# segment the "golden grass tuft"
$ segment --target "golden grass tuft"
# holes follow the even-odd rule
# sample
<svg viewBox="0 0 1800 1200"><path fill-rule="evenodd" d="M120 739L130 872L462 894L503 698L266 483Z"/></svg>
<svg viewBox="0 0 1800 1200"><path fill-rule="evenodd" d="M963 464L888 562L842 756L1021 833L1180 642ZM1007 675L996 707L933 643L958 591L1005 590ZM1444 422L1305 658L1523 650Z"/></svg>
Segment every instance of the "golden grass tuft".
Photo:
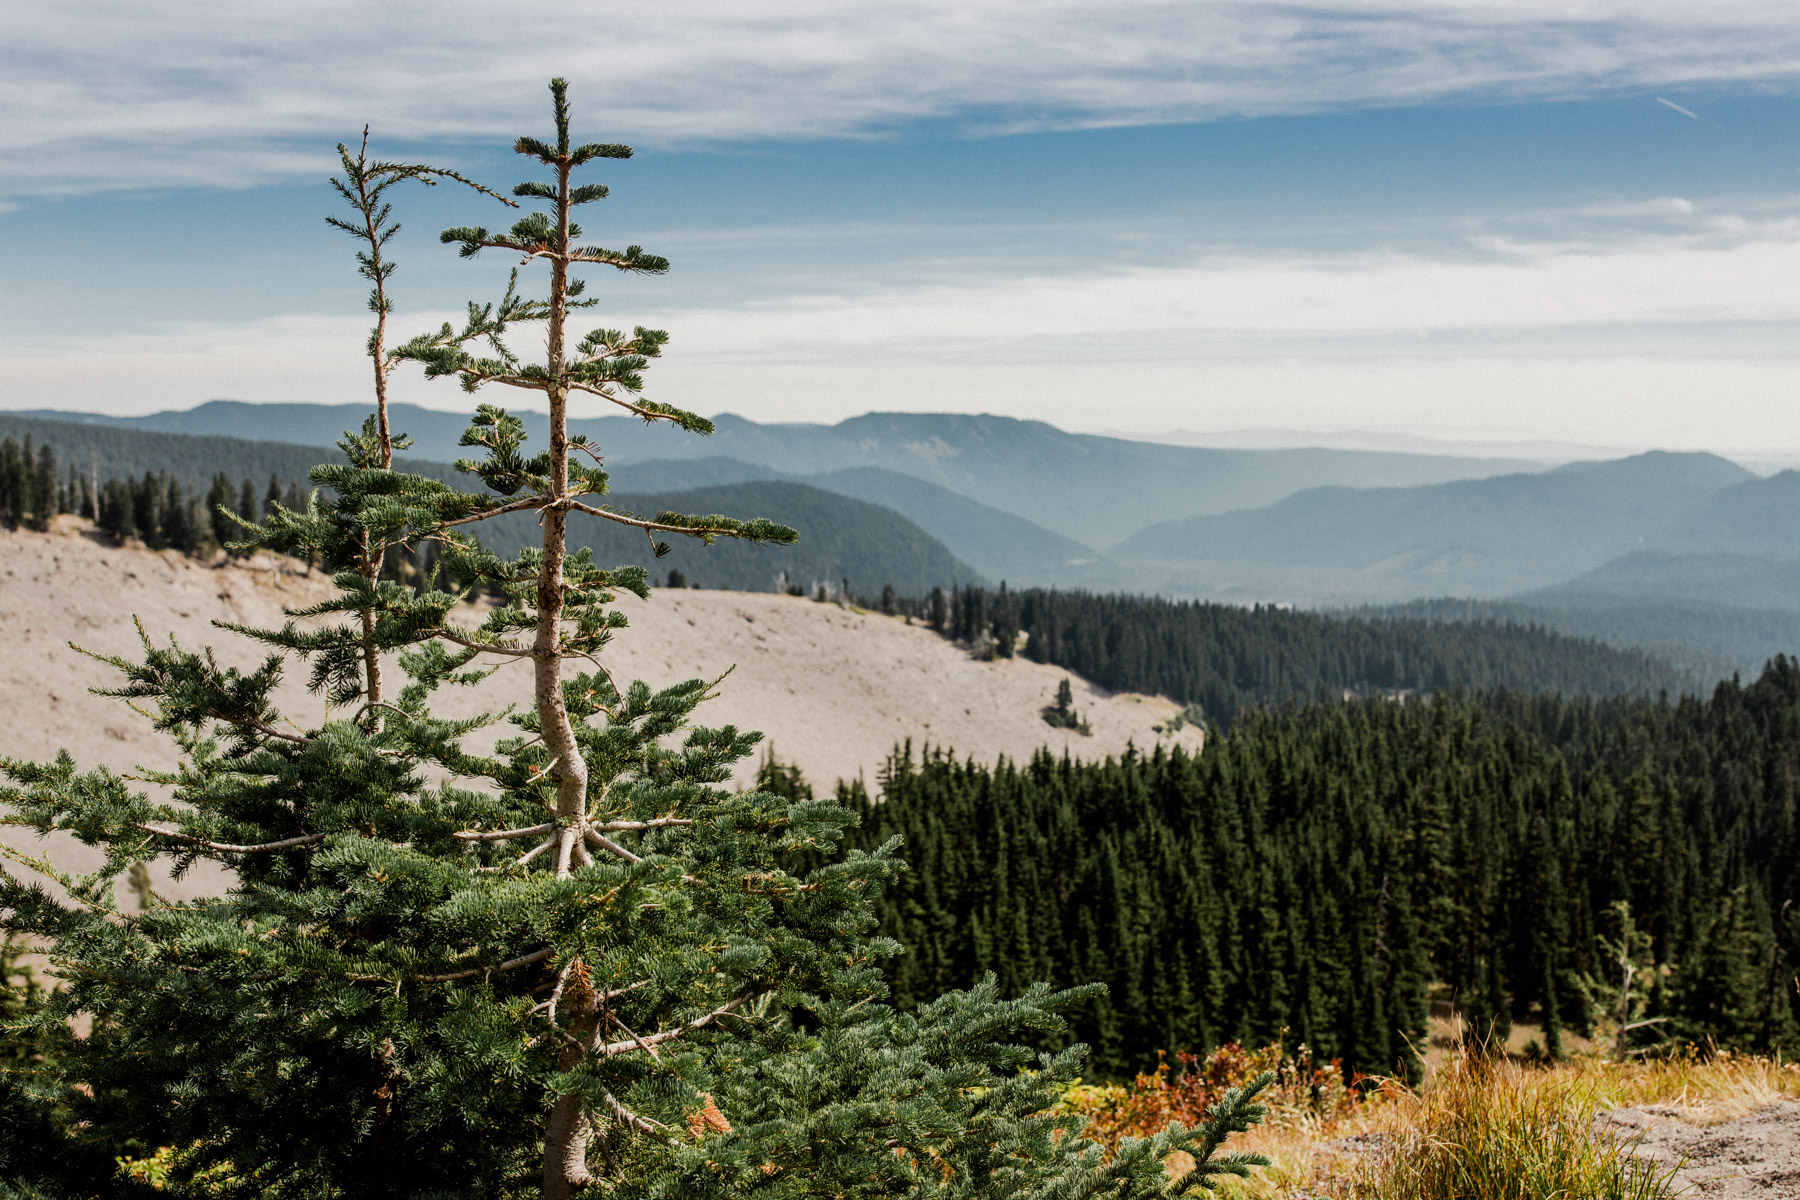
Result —
<svg viewBox="0 0 1800 1200"><path fill-rule="evenodd" d="M1347 1176L1345 1194L1371 1200L1547 1200L1563 1197L1590 1197L1594 1200L1661 1200L1671 1192L1672 1173L1632 1156L1632 1144L1595 1127L1602 1102L1594 1086L1575 1072L1529 1069L1504 1060L1461 1057L1439 1072L1421 1093L1395 1096L1391 1105L1394 1118L1375 1153Z"/></svg>
<svg viewBox="0 0 1800 1200"><path fill-rule="evenodd" d="M1272 1164L1245 1181L1220 1180L1219 1195L1253 1200L1653 1200L1675 1194L1669 1172L1636 1158L1632 1134L1607 1125L1603 1114L1618 1108L1642 1108L1655 1118L1702 1126L1732 1120L1785 1099L1800 1099L1800 1064L1695 1048L1669 1057L1616 1064L1589 1055L1548 1066L1452 1054L1439 1061L1420 1091L1386 1080L1357 1092L1319 1092L1313 1072L1302 1072L1272 1048L1248 1054L1234 1047L1202 1062L1185 1055L1179 1073L1159 1069L1128 1087L1079 1089L1069 1106L1093 1119L1092 1132L1107 1140L1153 1133L1170 1119L1188 1119L1242 1068L1275 1064L1286 1082L1272 1090L1268 1121L1231 1141L1229 1149L1266 1154Z"/></svg>

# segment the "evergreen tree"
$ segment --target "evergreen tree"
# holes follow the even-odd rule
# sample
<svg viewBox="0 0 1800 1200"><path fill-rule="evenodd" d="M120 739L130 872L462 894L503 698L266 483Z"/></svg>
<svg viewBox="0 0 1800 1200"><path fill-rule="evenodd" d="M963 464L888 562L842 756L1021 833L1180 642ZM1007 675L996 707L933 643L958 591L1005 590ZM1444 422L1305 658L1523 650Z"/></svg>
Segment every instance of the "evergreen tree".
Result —
<svg viewBox="0 0 1800 1200"><path fill-rule="evenodd" d="M0 520L16 527L28 505L25 498L26 491L24 461L19 444L14 438L7 436L0 444Z"/></svg>
<svg viewBox="0 0 1800 1200"><path fill-rule="evenodd" d="M1759 1046L1764 1007L1764 975L1771 948L1755 929L1748 898L1740 888L1703 919L1703 927L1694 946L1673 971L1669 1008L1675 1032L1703 1042L1711 1038L1725 1044L1770 1049L1766 1044Z"/></svg>
<svg viewBox="0 0 1800 1200"><path fill-rule="evenodd" d="M947 633L949 629L949 606L947 598L942 588L934 587L929 594L927 616L931 628L940 633Z"/></svg>
<svg viewBox="0 0 1800 1200"><path fill-rule="evenodd" d="M872 902L900 869L890 845L839 857L833 851L855 816L833 801L726 790L732 763L753 751L756 735L689 725L712 682L618 686L600 656L625 621L615 595L649 596L643 568L603 569L565 544L572 512L658 535L792 542L794 532L769 521L622 512L609 504L597 448L567 434L568 399L575 391L701 434L706 420L641 396L643 371L667 338L653 329L567 335L570 310L587 307L581 268L662 273L663 259L583 244L571 210L606 196L604 185L571 181L577 167L630 155L626 146L572 143L564 82L552 82L556 140L520 139L518 149L554 175L513 192L546 205L499 233L468 226L443 235L470 257L489 247L549 268L547 296L522 297L516 271L501 300L393 352L471 390L499 386L542 393L550 406L549 448L528 455L518 418L482 403L465 436L476 493L391 470L385 455L397 439L375 417L341 443L350 465L316 468L311 497L274 506L245 542L317 559L339 591L278 630L239 629L272 651L248 672L146 637L142 659L108 659L184 756L155 799L107 770L80 772L66 754L50 765L1 761L9 819L102 848L103 865L83 877L5 850L63 885L59 895L0 877L4 925L45 938L70 969L34 1024L43 1029L90 1017L93 1029L31 1093L39 1114L66 1106L85 1146L177 1146L176 1179L244 1196L570 1196L586 1189L622 1197L801 1195L1150 1199L1167 1191L1162 1160L1179 1149L1198 1163L1187 1183L1248 1171L1257 1158L1217 1154L1225 1138L1259 1118L1253 1089L1230 1093L1204 1125L1129 1143L1109 1162L1053 1106L1080 1063L1074 1050L1036 1057L1017 1042L1060 1035L1065 1014L1097 991L1036 986L1006 1001L992 979L902 1014L883 1004L880 966L898 947L873 933ZM424 539L437 542L447 573L490 581L507 600L470 625L450 592L408 589L366 573L372 547ZM534 701L492 749L469 739L503 718L439 719L429 705L441 686L478 686L492 665L521 660L534 673ZM114 882L157 854L228 867L236 881L223 896L123 911ZM483 550L462 527L510 511L541 518L542 543L509 560ZM272 693L287 661L307 662L324 714L296 721L276 711ZM545 326L546 361L524 362L507 340L521 323ZM389 690L369 655L394 654L404 681Z"/></svg>
<svg viewBox="0 0 1800 1200"><path fill-rule="evenodd" d="M281 504L284 498L284 494L279 477L271 473L269 485L266 489L260 516L266 516L272 514L277 506ZM297 508L298 504L290 504L289 508Z"/></svg>
<svg viewBox="0 0 1800 1200"><path fill-rule="evenodd" d="M47 443L40 448L32 478L32 485L30 501L32 512L32 527L39 531L47 530L51 520L59 510L57 502L57 474L55 458L51 447Z"/></svg>
<svg viewBox="0 0 1800 1200"><path fill-rule="evenodd" d="M178 481L169 478L161 507L162 518L161 533L161 544L184 553L193 553L197 546L197 533L185 494Z"/></svg>
<svg viewBox="0 0 1800 1200"><path fill-rule="evenodd" d="M32 435L28 434L24 439L16 472L16 494L13 518L15 525L30 525L38 487L36 473L36 447Z"/></svg>
<svg viewBox="0 0 1800 1200"><path fill-rule="evenodd" d="M133 493L128 481L108 480L100 492L96 521L101 531L116 540L122 540L135 534Z"/></svg>
<svg viewBox="0 0 1800 1200"><path fill-rule="evenodd" d="M207 525L211 543L217 546L222 546L235 539L239 525L233 518L236 514L237 492L224 472L217 472L206 497Z"/></svg>
<svg viewBox="0 0 1800 1200"><path fill-rule="evenodd" d="M148 472L132 486L131 504L132 512L132 527L150 549L162 549L166 544L163 534L162 520L164 515L161 510L165 492L160 476Z"/></svg>

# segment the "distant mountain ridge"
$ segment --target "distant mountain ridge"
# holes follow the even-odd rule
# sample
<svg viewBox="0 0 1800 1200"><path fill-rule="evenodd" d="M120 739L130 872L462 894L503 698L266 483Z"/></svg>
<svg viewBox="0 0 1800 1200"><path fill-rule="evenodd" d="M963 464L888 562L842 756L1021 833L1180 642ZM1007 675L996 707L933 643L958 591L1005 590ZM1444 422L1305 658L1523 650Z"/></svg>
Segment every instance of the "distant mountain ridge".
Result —
<svg viewBox="0 0 1800 1200"><path fill-rule="evenodd" d="M924 480L1084 544L1104 549L1154 521L1268 505L1303 488L1324 485L1360 487L1426 484L1533 469L1541 464L1518 460L1331 449L1233 450L1166 445L1064 431L1048 424L989 415L870 413L832 425L756 423L727 413L715 418L716 434L704 440L624 416L570 420L570 433L586 433L602 446L611 466L660 460L725 457L800 478L874 466ZM45 411L31 415L167 432L214 434L329 445L367 413L364 405L258 405L212 400L193 409L125 418ZM461 454L456 445L467 416L401 404L391 407L395 426L415 438L412 455L448 462ZM521 412L528 431L541 441L546 421L541 414Z"/></svg>
<svg viewBox="0 0 1800 1200"><path fill-rule="evenodd" d="M1403 599L1424 595L1500 596L1567 581L1635 551L1686 540L1709 541L1720 513L1736 513L1748 497L1760 497L1772 483L1717 455L1653 452L1607 462L1570 464L1547 472L1458 481L1416 488L1308 489L1267 507L1165 523L1139 532L1114 549L1118 561L1142 571L1184 567L1191 573L1242 574L1266 587L1284 582L1294 601ZM1707 505L1728 492L1739 500L1721 509ZM1800 489L1774 483L1800 502Z"/></svg>
<svg viewBox="0 0 1800 1200"><path fill-rule="evenodd" d="M891 510L942 543L950 553L943 576L921 584L921 588L983 579L1008 580L1016 585L1063 582L1068 564L1093 557L1088 547L919 479L876 468L843 471L816 477L795 476L726 458L696 458L611 464L614 496L644 493L666 494L754 482L800 483ZM52 445L65 469L71 464L105 478L139 475L148 470L167 472L191 491L203 491L221 468L236 482L248 476L260 492L271 474L302 481L313 465L343 459L335 448L207 435L155 432L107 423L78 423L0 413L0 434ZM447 463L404 458L396 460L402 468L449 482L468 483ZM815 504L806 510L822 526L840 521L841 514ZM818 575L819 580L840 578L841 573ZM758 493L738 493L748 503ZM853 560L871 561L866 553Z"/></svg>
<svg viewBox="0 0 1800 1200"><path fill-rule="evenodd" d="M661 581L673 567L710 587L770 591L784 572L794 585L838 584L847 577L860 595L877 595L889 583L908 595L922 595L932 587L987 582L986 576L904 515L884 507L789 480L752 480L699 488L663 472L660 485L646 472L613 490L607 501L621 511L653 516L663 511L769 517L800 529L802 541L795 547L754 546L725 539L708 548L684 537L668 537L671 553L655 560L643 533L579 514L571 521L571 544L591 546L606 563L640 563ZM54 451L63 473L73 465L81 475L97 474L101 480L165 472L193 495L203 494L216 472L225 472L234 484L248 477L259 495L272 474L285 484L303 480L314 465L345 461L340 450L268 441L149 431L99 424L79 424L0 413L0 437L30 438ZM517 514L484 524L480 536L492 547L512 554L538 535L531 514ZM396 459L397 468L467 486L470 480L445 463ZM956 496L953 503L978 508ZM712 473L731 475L731 466Z"/></svg>
<svg viewBox="0 0 1800 1200"><path fill-rule="evenodd" d="M1091 548L1027 521L918 478L882 468L853 468L811 476L794 476L731 459L709 458L682 460L660 460L614 467L612 477L616 491L670 491L762 480L800 483L896 511L943 543L956 556L974 566L989 578L1019 585L1063 583L1097 559Z"/></svg>
<svg viewBox="0 0 1800 1200"><path fill-rule="evenodd" d="M1158 521L1089 541L1045 527L1057 513L1098 511L1116 492L1155 490L1158 447L1064 433L1042 424L985 417L875 414L830 426L763 426L726 416L713 440L687 439L631 421L600 421L616 503L636 511L672 509L772 516L803 529L797 551L723 545L702 552L676 539L671 559L644 562L663 577L671 566L708 585L768 589L782 570L800 586L848 578L859 594L976 582L1318 607L1431 603L1481 619L1521 620L1670 657L1699 675L1756 669L1769 654L1798 651L1793 614L1800 614L1800 471L1762 478L1716 455L1663 453L1400 487L1303 487L1266 505ZM224 460L233 479L295 478L338 452L269 438L337 435L365 415L361 407L214 405L184 413L65 421L0 412L0 434L50 441L63 464L110 475L164 469L191 488L203 488ZM396 406L396 425L424 433L415 452L455 457L463 415ZM589 538L606 559L631 562L648 550L645 541L602 528ZM144 423L243 429L255 417L254 439L140 429ZM1040 522L1018 514L1030 489L1053 495ZM453 479L453 468L424 456L405 465L424 474ZM957 489L1016 492L1005 505ZM1253 461L1240 452L1220 451L1236 471Z"/></svg>
<svg viewBox="0 0 1800 1200"><path fill-rule="evenodd" d="M982 574L952 553L939 541L897 512L800 483L761 480L660 493L612 492L607 505L620 512L651 518L664 511L773 519L801 531L795 546L758 546L722 537L709 547L690 537L661 535L671 549L665 557L656 559L642 531L580 513L571 515L569 545L590 547L601 564L640 564L659 582L677 567L688 580L703 587L765 592L775 590L779 578L811 592L820 583L835 589L848 579L853 595L876 598L890 584L902 595L919 596L938 586L988 583ZM531 513L519 513L484 522L480 533L484 544L509 555L537 542L541 535Z"/></svg>

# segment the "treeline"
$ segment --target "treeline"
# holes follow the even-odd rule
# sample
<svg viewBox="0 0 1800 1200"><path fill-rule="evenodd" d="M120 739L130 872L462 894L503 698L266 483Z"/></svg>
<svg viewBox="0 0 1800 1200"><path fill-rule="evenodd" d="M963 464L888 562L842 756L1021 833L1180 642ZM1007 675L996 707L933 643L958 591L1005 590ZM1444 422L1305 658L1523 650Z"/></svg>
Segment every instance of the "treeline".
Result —
<svg viewBox="0 0 1800 1200"><path fill-rule="evenodd" d="M1350 617L1268 607L1038 589L1009 592L1003 583L995 592L980 587L934 588L924 599L902 599L889 592L866 604L923 621L983 657L1021 654L1035 661L1061 666L1108 690L1159 694L1200 709L1208 720L1228 727L1243 710L1296 698L1440 691L1449 688L1495 688L1604 695L1693 689L1697 680L1644 650L1615 647L1530 625L1491 620L1459 622L1426 619Z"/></svg>
<svg viewBox="0 0 1800 1200"><path fill-rule="evenodd" d="M276 504L303 511L308 498L300 480L271 475L266 490L260 492L249 477L236 484L223 472L216 472L206 493L184 489L180 480L163 471L146 471L143 476L101 479L69 465L66 475L59 475L56 456L50 444L34 445L34 437L27 433L22 444L10 436L0 440L0 520L9 526L45 530L56 515L70 512L94 521L102 532L118 540L137 538L153 549L174 549L191 554L209 554L238 539L241 528L226 515L227 510L247 521L258 521Z"/></svg>
<svg viewBox="0 0 1800 1200"><path fill-rule="evenodd" d="M33 439L38 446L51 446L59 462L76 465L80 474L99 479L140 477L146 472L159 473L180 483L186 492L204 494L216 473L223 470L235 480L247 477L260 481L274 474L285 480L305 480L309 469L322 462L344 462L342 454L335 447L319 447L200 434L165 433L101 424L0 413L0 438ZM445 464L400 460L404 469L447 481L455 476L452 468Z"/></svg>
<svg viewBox="0 0 1800 1200"><path fill-rule="evenodd" d="M94 519L101 531L117 539L138 538L152 549L173 549L194 555L209 554L242 539L243 528L226 513L231 513L246 521L260 521L276 504L303 511L308 499L299 482L291 479L285 486L278 476L271 476L267 489L260 494L249 478L235 486L224 473L216 474L206 495L185 492L178 480L161 473L148 473L137 479L112 479L101 485L96 499L91 499L83 482L80 507L72 510Z"/></svg>
<svg viewBox="0 0 1800 1200"><path fill-rule="evenodd" d="M1590 638L1614 646L1638 648L1670 662L1700 678L1714 680L1736 673L1754 677L1775 654L1800 652L1800 611L1746 608L1658 595L1614 595L1552 590L1521 600L1480 600L1441 598L1353 610L1344 614L1385 619L1399 618L1446 622L1494 621L1522 625L1537 625L1576 638Z"/></svg>
<svg viewBox="0 0 1800 1200"><path fill-rule="evenodd" d="M1111 991L1075 1024L1100 1073L1119 1078L1152 1064L1156 1050L1286 1038L1365 1071L1405 1070L1424 1043L1428 983L1449 983L1473 1027L1503 1036L1514 1019L1541 1023L1546 1053L1559 1053L1564 1030L1592 1033L1603 1013L1618 1010L1620 967L1601 939L1618 937L1622 903L1646 933L1634 1012L1656 1021L1636 1037L1800 1053L1794 913L1800 882L1795 779L1800 776L1800 665L1781 658L1754 684L1722 683L1707 701L1447 693L1409 704L1362 698L1254 711L1195 756L1173 749L1084 764L1041 753L1025 765L962 762L943 752L896 753L871 796L858 781L839 793L863 818L854 842L868 848L901 834L910 868L880 902L884 930L909 948L891 972L899 1001L911 1005L994 970L1004 989L1101 979Z"/></svg>

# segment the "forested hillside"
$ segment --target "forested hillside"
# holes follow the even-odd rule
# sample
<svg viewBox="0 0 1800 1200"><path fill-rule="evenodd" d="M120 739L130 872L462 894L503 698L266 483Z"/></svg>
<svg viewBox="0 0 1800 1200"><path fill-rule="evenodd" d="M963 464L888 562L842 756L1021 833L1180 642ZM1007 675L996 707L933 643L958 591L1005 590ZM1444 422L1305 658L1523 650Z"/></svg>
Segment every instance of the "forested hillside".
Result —
<svg viewBox="0 0 1800 1200"><path fill-rule="evenodd" d="M11 437L21 443L29 435L37 446L50 446L60 463L80 476L104 480L156 473L179 483L185 490L206 489L221 470L234 479L250 477L262 485L273 475L285 481L304 480L309 469L323 462L343 462L343 455L333 448L233 437L155 432L116 425L56 420L0 413L0 438ZM445 464L398 459L395 467L445 480L453 470Z"/></svg>
<svg viewBox="0 0 1800 1200"><path fill-rule="evenodd" d="M1754 678L1775 655L1800 653L1800 610L1769 608L1742 608L1704 600L1653 596L1614 595L1560 589L1505 602L1442 598L1360 610L1354 615L1450 622L1493 622L1546 628L1566 635L1646 651L1701 679L1716 680L1735 674ZM1800 597L1800 590L1790 591L1787 598Z"/></svg>
<svg viewBox="0 0 1800 1200"><path fill-rule="evenodd" d="M690 538L666 535L669 552L658 560L642 532L579 514L569 524L569 545L592 547L597 560L612 564L639 563L661 579L673 569L698 587L775 591L779 580L811 592L818 583L837 591L848 578L853 589L889 583L913 593L946 581L979 581L980 575L916 525L890 510L801 484L775 481L752 482L653 495L613 493L606 498L611 510L651 517L669 511L685 513L754 512L801 531L794 546L762 546L724 539L708 547ZM483 529L484 543L504 554L514 553L537 534L528 515L496 519Z"/></svg>
<svg viewBox="0 0 1800 1200"><path fill-rule="evenodd" d="M1016 592L968 587L903 605L944 633L982 652L1007 656L1023 632L1025 657L1065 667L1109 690L1153 693L1199 707L1206 719L1228 726L1245 708L1326 694L1431 692L1453 687L1501 687L1603 695L1692 690L1700 681L1643 650L1623 649L1525 624L1491 620L1380 619L1145 597L1030 589Z"/></svg>
<svg viewBox="0 0 1800 1200"><path fill-rule="evenodd" d="M1091 546L1105 545L1153 521L1269 504L1303 488L1331 485L1354 487L1406 486L1534 469L1522 460L1326 449L1222 450L1072 433L1038 421L955 413L868 413L834 424L762 424L730 414L717 414L713 436L691 442L625 416L571 420L570 433L584 433L606 449L610 464L722 455L789 475L802 476L844 469L878 467L918 477ZM345 426L359 426L363 410L354 405L254 404L212 400L193 409L131 417L36 413L166 431L230 434L329 445ZM461 455L456 442L466 422L463 414L393 404L396 427L413 435L417 456L446 461ZM545 416L525 409L518 414L539 445Z"/></svg>
<svg viewBox="0 0 1800 1200"><path fill-rule="evenodd" d="M1621 901L1651 938L1641 973L1650 1014L1666 1020L1641 1036L1798 1051L1795 935L1800 925L1783 906L1800 895L1795 779L1800 776L1800 667L1783 658L1753 685L1721 684L1709 700L1575 699L1496 692L1439 696L1424 702L1336 701L1255 713L1195 756L1158 751L1088 764L1042 755L1027 764L982 765L937 752L896 754L872 796L855 783L840 792L862 815L856 843L871 848L902 834L911 868L881 901L884 929L910 948L892 971L898 997L909 1005L994 970L1005 988L1100 978L1111 991L1076 1023L1100 1070L1117 1077L1150 1065L1158 1049L1286 1039L1368 1071L1393 1071L1422 1043L1427 982L1451 983L1477 1025L1540 1020L1553 1053L1563 1028L1587 1029L1598 1006L1617 1001L1617 973L1599 939L1618 936Z"/></svg>

